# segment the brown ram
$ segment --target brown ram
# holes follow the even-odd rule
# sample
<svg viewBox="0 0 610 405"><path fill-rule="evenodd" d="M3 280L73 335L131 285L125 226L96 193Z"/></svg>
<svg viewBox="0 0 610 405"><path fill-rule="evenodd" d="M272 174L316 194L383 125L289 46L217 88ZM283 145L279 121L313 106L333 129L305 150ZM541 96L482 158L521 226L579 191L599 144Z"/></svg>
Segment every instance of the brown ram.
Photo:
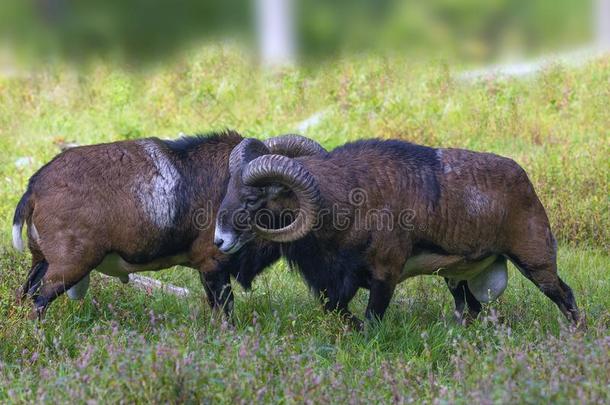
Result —
<svg viewBox="0 0 610 405"><path fill-rule="evenodd" d="M90 270L94 269L127 282L129 273L167 268L176 265L184 265L198 270L210 303L215 308L223 307L227 313L231 310L233 299L230 284L230 274L247 288L258 273L280 257L279 248L274 244L262 241L250 244L241 252L228 256L219 252L213 243L213 220L229 179L228 163L230 152L243 138L238 134L230 131L223 134L187 137L174 141L166 141L154 138L72 148L61 153L31 177L27 190L17 206L13 223L13 242L16 249L23 250L21 232L23 224L27 222L29 247L32 254L32 266L27 279L20 291L21 299L28 295L34 300L34 314L40 316L52 300L67 290L70 297L76 299L83 297L87 290ZM266 140L266 145L279 154L291 149L290 155L324 152L320 146L311 141L304 141L294 134Z"/></svg>
<svg viewBox="0 0 610 405"><path fill-rule="evenodd" d="M247 138L231 154L231 179L216 222L215 242L222 251L235 252L256 237L282 243L282 252L300 271L310 286L326 300L326 309L337 309L359 324L348 311L348 304L360 287L371 289L366 314L367 319L382 317L399 282L416 275L435 274L445 277L456 302L456 309L461 315L467 302L470 317L476 317L481 308L481 302L488 302L501 294L507 285L507 259L511 260L528 279L553 301L570 321L579 324L579 313L572 291L557 275L555 242L546 213L524 170L512 160L492 154L456 149L436 149L395 140L367 140L347 144L329 153L296 158L274 155L262 142Z"/></svg>

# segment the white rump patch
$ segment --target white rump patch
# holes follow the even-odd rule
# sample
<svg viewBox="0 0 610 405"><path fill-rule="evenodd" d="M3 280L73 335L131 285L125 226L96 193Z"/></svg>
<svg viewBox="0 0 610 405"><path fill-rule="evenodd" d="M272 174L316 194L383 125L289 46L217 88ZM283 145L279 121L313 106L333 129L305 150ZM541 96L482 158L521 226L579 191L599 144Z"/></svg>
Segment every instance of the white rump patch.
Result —
<svg viewBox="0 0 610 405"><path fill-rule="evenodd" d="M13 225L12 231L12 235L13 247L17 250L23 253L24 247L22 236L22 224L17 223Z"/></svg>
<svg viewBox="0 0 610 405"><path fill-rule="evenodd" d="M148 155L156 170L156 173L151 174L144 174L140 180L135 186L136 195L144 211L148 216L153 224L161 228L166 228L171 227L174 222L177 212L176 201L176 189L180 181L180 175L173 163L153 141L146 140L139 142Z"/></svg>

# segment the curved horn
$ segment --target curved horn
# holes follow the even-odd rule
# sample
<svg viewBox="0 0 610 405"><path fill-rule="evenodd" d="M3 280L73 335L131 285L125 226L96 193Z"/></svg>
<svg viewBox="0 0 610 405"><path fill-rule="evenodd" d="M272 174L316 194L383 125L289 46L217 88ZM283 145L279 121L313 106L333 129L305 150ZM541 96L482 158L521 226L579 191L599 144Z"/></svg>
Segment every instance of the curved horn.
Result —
<svg viewBox="0 0 610 405"><path fill-rule="evenodd" d="M314 155L327 152L320 144L306 137L295 134L286 134L265 140L264 143L273 154L284 155L292 158L300 156L305 156Z"/></svg>
<svg viewBox="0 0 610 405"><path fill-rule="evenodd" d="M285 227L278 229L270 229L262 228L255 223L254 228L256 232L264 238L276 242L290 242L302 238L312 229L315 224L320 202L320 191L316 180L301 163L285 156L277 155L265 155L255 159L246 166L243 172L242 177L244 184L252 186L262 186L273 182L281 184L291 189L296 195L300 208L294 221Z"/></svg>
<svg viewBox="0 0 610 405"><path fill-rule="evenodd" d="M229 159L229 173L233 174L245 164L257 157L263 155L270 153L269 149L259 140L251 138L246 138L239 143L231 152Z"/></svg>

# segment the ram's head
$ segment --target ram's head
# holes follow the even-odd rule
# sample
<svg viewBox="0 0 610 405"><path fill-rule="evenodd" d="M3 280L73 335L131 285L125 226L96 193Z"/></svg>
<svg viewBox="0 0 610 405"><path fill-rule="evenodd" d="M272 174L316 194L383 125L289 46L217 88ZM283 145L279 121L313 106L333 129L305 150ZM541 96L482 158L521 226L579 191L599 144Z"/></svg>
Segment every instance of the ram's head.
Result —
<svg viewBox="0 0 610 405"><path fill-rule="evenodd" d="M320 145L310 139L294 135L269 139L265 143L254 139L245 139L231 153L229 164L231 176L228 187L217 217L214 244L225 253L234 253L257 235L265 239L277 242L290 242L305 236L313 227L319 206L320 195L317 183L313 177L296 158L300 156L314 155L327 152Z"/></svg>

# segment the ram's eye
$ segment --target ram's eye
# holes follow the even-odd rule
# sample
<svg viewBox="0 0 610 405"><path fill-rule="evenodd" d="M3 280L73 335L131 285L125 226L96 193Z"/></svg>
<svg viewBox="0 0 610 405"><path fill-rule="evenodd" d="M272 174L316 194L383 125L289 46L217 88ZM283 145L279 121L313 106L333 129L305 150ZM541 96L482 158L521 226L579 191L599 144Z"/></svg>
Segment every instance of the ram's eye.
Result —
<svg viewBox="0 0 610 405"><path fill-rule="evenodd" d="M252 198L245 200L245 204L246 208L250 208L254 207L257 203L258 199Z"/></svg>

